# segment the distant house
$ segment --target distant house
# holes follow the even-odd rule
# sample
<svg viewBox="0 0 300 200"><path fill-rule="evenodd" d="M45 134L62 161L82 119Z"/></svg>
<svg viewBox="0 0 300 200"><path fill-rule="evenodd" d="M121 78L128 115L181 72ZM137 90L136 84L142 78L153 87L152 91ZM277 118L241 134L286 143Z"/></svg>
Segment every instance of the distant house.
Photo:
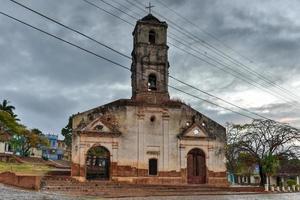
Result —
<svg viewBox="0 0 300 200"><path fill-rule="evenodd" d="M32 157L41 158L42 156L42 154L43 152L41 147L36 147L38 148L32 148L31 147L29 156Z"/></svg>
<svg viewBox="0 0 300 200"><path fill-rule="evenodd" d="M228 173L228 182L233 185L233 184L244 185L259 185L260 183L260 179L258 165L255 165L252 172L244 173Z"/></svg>
<svg viewBox="0 0 300 200"><path fill-rule="evenodd" d="M71 148L67 146L63 140L58 140L58 148L62 150L63 150L63 159L66 160L70 161L71 159Z"/></svg>
<svg viewBox="0 0 300 200"><path fill-rule="evenodd" d="M293 180L297 183L295 184L300 184L300 161L295 161L293 164L293 161L287 161L282 163L276 174L272 175L269 180L269 184L271 185L278 186L283 186L287 185L288 180ZM256 168L250 175L236 174L229 173L228 176L228 180L231 184L246 185L259 185L260 183L260 177L258 173L258 169Z"/></svg>
<svg viewBox="0 0 300 200"><path fill-rule="evenodd" d="M59 160L63 159L64 151L63 149L59 147L58 136L59 135L52 134L49 134L45 135L49 141L49 147L42 147L42 157L47 159L54 160Z"/></svg>
<svg viewBox="0 0 300 200"><path fill-rule="evenodd" d="M276 174L270 178L270 184L273 185L279 185L277 186L287 185L287 181L290 180L294 180L298 185L300 182L300 161L298 160L290 160L284 162Z"/></svg>
<svg viewBox="0 0 300 200"><path fill-rule="evenodd" d="M10 134L3 132L1 132L0 137L0 153L13 154L13 150L10 144L9 143L10 138L11 138Z"/></svg>

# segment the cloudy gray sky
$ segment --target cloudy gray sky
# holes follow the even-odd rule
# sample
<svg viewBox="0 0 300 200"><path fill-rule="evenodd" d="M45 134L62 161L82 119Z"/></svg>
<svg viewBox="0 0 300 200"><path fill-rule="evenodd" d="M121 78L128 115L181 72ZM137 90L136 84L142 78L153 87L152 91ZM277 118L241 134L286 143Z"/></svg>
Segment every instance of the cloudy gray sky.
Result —
<svg viewBox="0 0 300 200"><path fill-rule="evenodd" d="M296 0L265 0L173 0L163 1L168 7L163 6L158 0L152 0L154 15L169 24L168 33L173 37L168 39L170 48L169 52L170 74L195 86L252 111L270 118L300 127L300 98L294 95L300 96L300 2ZM31 128L39 128L45 133L60 133L61 128L65 126L70 115L122 98L131 98L130 73L111 64L16 22L0 14L0 100L7 99L15 106L21 122ZM86 34L130 56L132 48L132 26L80 0L18 0L22 3L38 11ZM7 0L1 0L0 11L4 12L111 59L129 67L130 61L82 37L48 21ZM170 89L171 98L181 98L201 112L221 123L230 122L247 122L249 119L230 112ZM136 18L140 18L148 13L138 8L148 4L148 1L138 1L138 7L131 5L136 0L105 0L116 7L125 11ZM100 0L88 0L132 23L136 20L113 8ZM170 80L171 84L200 97L208 99L227 107L237 110L233 107ZM272 85L251 73L249 69L271 81ZM206 61L213 62L216 67L199 60L204 57ZM175 45L191 54L186 53L171 45ZM282 90L287 88L292 94ZM169 8L181 14L173 13Z"/></svg>

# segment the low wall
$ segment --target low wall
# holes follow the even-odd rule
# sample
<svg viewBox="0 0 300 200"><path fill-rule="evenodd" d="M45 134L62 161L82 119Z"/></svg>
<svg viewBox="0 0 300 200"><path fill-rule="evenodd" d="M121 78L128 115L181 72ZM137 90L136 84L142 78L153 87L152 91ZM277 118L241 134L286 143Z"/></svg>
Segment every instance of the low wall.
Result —
<svg viewBox="0 0 300 200"><path fill-rule="evenodd" d="M39 176L34 176L18 175L14 174L16 173L6 172L2 172L4 173L0 173L0 182L6 184L15 186L27 189L38 190L40 189L41 177Z"/></svg>
<svg viewBox="0 0 300 200"><path fill-rule="evenodd" d="M47 172L47 176L71 176L71 170L69 169L55 169L57 170L52 170Z"/></svg>

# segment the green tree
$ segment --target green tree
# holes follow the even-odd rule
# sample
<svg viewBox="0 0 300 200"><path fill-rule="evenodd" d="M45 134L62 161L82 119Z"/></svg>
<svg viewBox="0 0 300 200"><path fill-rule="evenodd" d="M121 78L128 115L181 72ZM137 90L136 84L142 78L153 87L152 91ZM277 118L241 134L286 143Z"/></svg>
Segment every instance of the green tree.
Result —
<svg viewBox="0 0 300 200"><path fill-rule="evenodd" d="M262 162L262 170L265 175L266 173L266 178L268 179L268 183L270 183L270 176L274 175L274 173L275 175L280 166L278 157L274 155L265 155L267 156L263 157Z"/></svg>
<svg viewBox="0 0 300 200"><path fill-rule="evenodd" d="M0 103L0 110L8 112L16 121L19 121L19 119L18 119L16 114L14 113L15 107L11 105L9 105L10 103L8 100L4 99L2 103L1 105Z"/></svg>
<svg viewBox="0 0 300 200"><path fill-rule="evenodd" d="M240 152L236 161L237 165L237 167L236 172L242 175L250 176L253 172L255 168L255 164L256 164L255 160L249 153L245 152Z"/></svg>
<svg viewBox="0 0 300 200"><path fill-rule="evenodd" d="M46 146L48 145L48 141L39 129L34 129L30 130L28 129L23 125L16 121L16 119L7 111L0 110L0 141L3 135L8 133L11 137L11 138L9 142L13 148L15 152L19 152L22 156L26 156L29 155L29 150L32 148L38 147L42 145L42 146Z"/></svg>
<svg viewBox="0 0 300 200"><path fill-rule="evenodd" d="M25 128L26 127L17 122L13 116L9 113L6 111L0 110L0 134L7 133L11 134L9 135L16 134L20 134Z"/></svg>
<svg viewBox="0 0 300 200"><path fill-rule="evenodd" d="M70 147L71 147L72 143L72 117L74 116L70 116L68 122L68 123L63 129L62 127L61 133L64 137L64 141L67 146Z"/></svg>
<svg viewBox="0 0 300 200"><path fill-rule="evenodd" d="M21 134L15 135L12 138L10 142L10 143L15 151L15 152L19 152L21 156L29 156L29 152L31 148L37 148L41 146L48 146L49 144L47 139L42 133L40 130L36 129L29 130L25 129L26 130L23 130Z"/></svg>
<svg viewBox="0 0 300 200"><path fill-rule="evenodd" d="M226 163L227 171L233 173L237 173L237 164L238 152L238 148L235 147L235 144L227 144L225 147L225 154L227 161Z"/></svg>
<svg viewBox="0 0 300 200"><path fill-rule="evenodd" d="M34 135L43 136L44 135L41 130L37 129L38 128L35 128L31 129L32 133L36 134Z"/></svg>

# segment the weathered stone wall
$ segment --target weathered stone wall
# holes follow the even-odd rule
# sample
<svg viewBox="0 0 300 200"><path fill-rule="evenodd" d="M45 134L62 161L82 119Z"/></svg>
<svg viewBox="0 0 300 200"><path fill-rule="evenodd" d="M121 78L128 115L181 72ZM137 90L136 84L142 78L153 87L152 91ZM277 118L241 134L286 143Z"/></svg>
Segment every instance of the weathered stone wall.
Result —
<svg viewBox="0 0 300 200"><path fill-rule="evenodd" d="M102 118L108 116L116 122L121 134L119 137L97 137L97 134L90 135L82 133L79 135L74 134L73 141L73 147L72 162L73 160L72 173L73 176L85 177L85 161L87 151L93 146L102 146L109 150L111 157L110 159L112 164L110 169L111 179L119 181L128 181L140 183L168 183L173 181L175 183L186 183L187 153L194 148L199 148L205 153L207 170L207 183L210 184L226 185L226 172L224 156L224 142L222 139L225 131L217 124L215 124L215 131L211 131L209 137L201 138L183 138L179 139L178 135L186 128L187 124L192 124L194 120L199 120L199 123L204 122L208 125L210 120L204 116L200 117L199 113L188 107L183 104L183 106L175 108L162 107L158 106L123 106L125 107L107 109L104 113L99 114ZM155 157L158 161L158 176L153 177L148 175L148 160ZM87 125L90 111L76 116L73 122L75 128L83 120L87 120ZM218 135L218 130L220 137L214 137Z"/></svg>
<svg viewBox="0 0 300 200"><path fill-rule="evenodd" d="M167 27L166 23L157 23L138 21L133 34L134 36L134 48L132 52L133 61L132 66L132 98L138 101L142 101L155 103L159 103L164 101L169 100L168 87L168 70L169 66L168 59L167 32ZM157 81L156 84L156 90L152 91L148 91L148 76L151 74L155 75ZM149 44L149 31L154 31L155 35L155 43Z"/></svg>

